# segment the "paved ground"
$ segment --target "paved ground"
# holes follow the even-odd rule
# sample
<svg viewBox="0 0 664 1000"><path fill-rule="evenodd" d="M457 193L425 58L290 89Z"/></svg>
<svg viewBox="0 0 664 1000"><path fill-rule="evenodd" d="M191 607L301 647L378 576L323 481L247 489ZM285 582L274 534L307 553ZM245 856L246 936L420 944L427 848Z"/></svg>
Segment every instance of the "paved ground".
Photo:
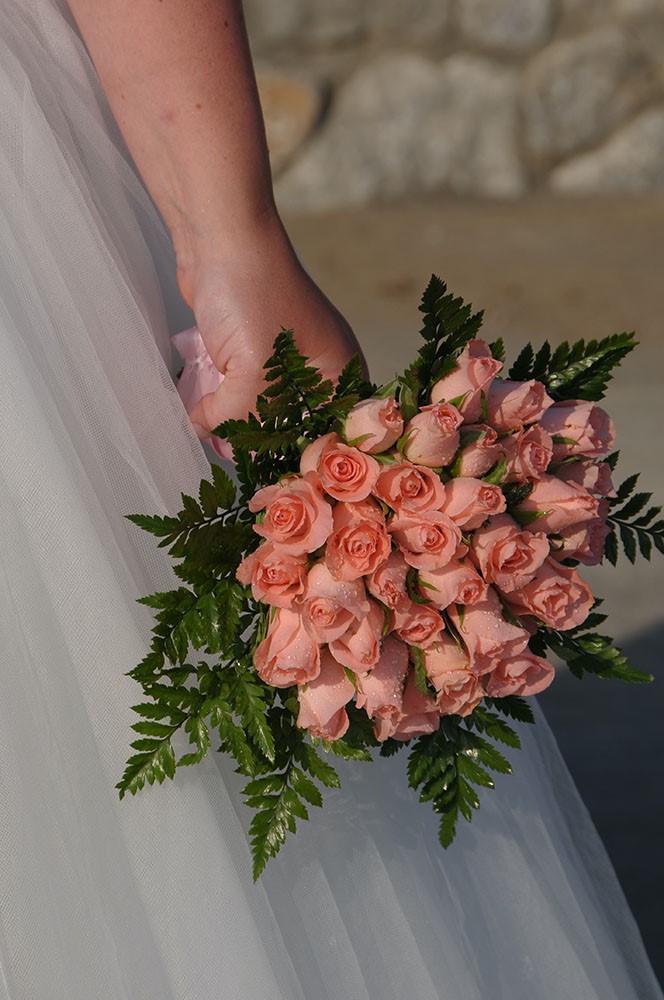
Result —
<svg viewBox="0 0 664 1000"><path fill-rule="evenodd" d="M661 274L664 251L664 200L555 201L538 198L508 204L437 201L288 219L289 229L309 269L359 333L375 380L388 379L411 358L417 341L419 296L432 271L440 274L454 291L486 310L485 332L506 338L509 358L525 339L556 341L579 337L596 337L636 328L642 346L624 364L605 404L618 424L621 455L619 478L643 469L643 488L652 489L664 502L664 281ZM623 560L618 572L601 575L595 590L605 596L613 633L635 665L659 676L655 684L638 689L590 678L580 683L564 672L541 700L574 777L607 846L659 974L664 979L664 951L660 945L664 916L664 800L662 769L664 762L664 668L664 558L657 563L631 566ZM592 586L599 573L588 574Z"/></svg>

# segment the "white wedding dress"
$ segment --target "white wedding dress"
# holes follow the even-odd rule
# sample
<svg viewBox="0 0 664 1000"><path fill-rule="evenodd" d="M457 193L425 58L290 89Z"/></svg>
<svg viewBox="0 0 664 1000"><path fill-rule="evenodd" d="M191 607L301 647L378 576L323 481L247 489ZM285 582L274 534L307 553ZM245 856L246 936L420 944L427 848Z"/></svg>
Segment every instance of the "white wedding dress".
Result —
<svg viewBox="0 0 664 1000"><path fill-rule="evenodd" d="M145 653L152 616L135 598L173 583L168 557L123 514L177 510L180 490L193 491L209 466L175 390L168 335L185 322L163 298L173 291L172 260L166 233L126 158L85 52L62 0L0 0L0 964L0 1000L530 1000L654 1000L661 996L624 897L544 722L524 736L524 751L512 754L516 774L482 796L482 810L446 853L437 845L435 816L404 788L404 758L341 769L343 785L288 844L257 886L252 883L240 782L220 754L178 775L176 780L120 801L114 788L126 759L138 686L124 675Z"/></svg>

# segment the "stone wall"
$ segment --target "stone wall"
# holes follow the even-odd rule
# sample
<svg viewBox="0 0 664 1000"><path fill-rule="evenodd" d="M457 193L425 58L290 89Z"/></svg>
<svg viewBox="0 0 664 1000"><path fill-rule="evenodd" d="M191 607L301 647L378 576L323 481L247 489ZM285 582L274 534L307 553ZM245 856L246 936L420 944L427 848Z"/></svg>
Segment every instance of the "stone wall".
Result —
<svg viewBox="0 0 664 1000"><path fill-rule="evenodd" d="M509 198L536 189L571 194L664 191L664 0L244 0L250 36L256 61L280 206L289 209L330 208L435 191Z"/></svg>

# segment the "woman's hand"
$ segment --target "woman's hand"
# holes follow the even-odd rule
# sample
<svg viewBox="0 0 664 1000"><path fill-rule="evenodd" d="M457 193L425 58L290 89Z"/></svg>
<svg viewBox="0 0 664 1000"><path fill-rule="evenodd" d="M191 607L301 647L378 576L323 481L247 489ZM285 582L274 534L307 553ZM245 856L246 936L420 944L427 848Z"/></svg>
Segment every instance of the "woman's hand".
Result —
<svg viewBox="0 0 664 1000"><path fill-rule="evenodd" d="M256 397L264 386L263 365L271 353L274 340L282 327L294 331L297 346L325 376L336 380L342 368L354 354L362 353L348 324L311 279L298 260L279 220L275 217L255 236L248 234L242 245L230 248L212 247L207 242L199 253L178 253L178 273L181 290L195 314L197 325L209 354L224 378L217 390L204 396L191 410L190 417L199 435L204 437L224 419L245 417L255 406Z"/></svg>

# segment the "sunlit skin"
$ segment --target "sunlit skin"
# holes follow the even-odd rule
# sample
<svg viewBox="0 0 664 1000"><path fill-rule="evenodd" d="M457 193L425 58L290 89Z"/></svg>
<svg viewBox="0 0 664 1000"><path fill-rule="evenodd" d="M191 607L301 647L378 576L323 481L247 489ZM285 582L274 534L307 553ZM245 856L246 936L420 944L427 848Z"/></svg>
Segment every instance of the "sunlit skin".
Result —
<svg viewBox="0 0 664 1000"><path fill-rule="evenodd" d="M265 134L241 4L232 0L69 0L69 5L94 62L110 104L135 163L170 232L176 252L180 291L194 313L209 354L226 377L218 391L203 398L189 416L201 434L226 418L246 415L262 385L262 365L281 326L295 329L298 347L327 375L334 377L359 348L350 327L300 265L275 207Z"/></svg>

